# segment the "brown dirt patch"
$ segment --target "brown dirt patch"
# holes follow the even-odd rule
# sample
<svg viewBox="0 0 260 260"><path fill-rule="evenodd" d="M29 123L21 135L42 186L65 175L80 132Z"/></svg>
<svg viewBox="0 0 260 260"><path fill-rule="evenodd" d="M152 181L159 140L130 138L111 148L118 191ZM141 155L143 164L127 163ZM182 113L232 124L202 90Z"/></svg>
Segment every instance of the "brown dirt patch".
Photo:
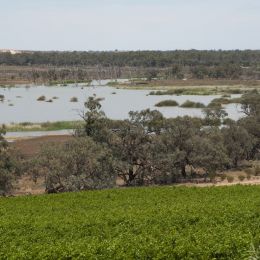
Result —
<svg viewBox="0 0 260 260"><path fill-rule="evenodd" d="M42 146L46 144L55 143L63 143L73 138L72 136L66 135L62 135L58 136L46 136L31 138L30 139L18 140L10 144L13 146L24 156L28 158L34 156L38 154Z"/></svg>

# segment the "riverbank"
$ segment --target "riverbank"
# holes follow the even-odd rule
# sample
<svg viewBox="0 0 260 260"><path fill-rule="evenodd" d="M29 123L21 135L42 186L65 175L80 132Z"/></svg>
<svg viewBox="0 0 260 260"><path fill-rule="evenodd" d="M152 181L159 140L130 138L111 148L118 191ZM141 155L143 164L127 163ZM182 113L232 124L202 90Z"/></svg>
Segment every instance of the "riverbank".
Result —
<svg viewBox="0 0 260 260"><path fill-rule="evenodd" d="M122 83L113 81L108 83L109 86L111 86L122 89L134 89L138 90L142 89L143 90L147 89L156 90L174 90L183 89L187 90L187 95L211 95L224 94L228 93L231 94L240 92L241 93L249 91L253 89L260 89L260 81L254 81L248 80L250 81L228 80L195 80L192 79L188 80L156 80L148 81L144 80L140 81L135 80L127 82Z"/></svg>
<svg viewBox="0 0 260 260"><path fill-rule="evenodd" d="M6 131L9 132L28 132L47 131L51 131L68 130L72 130L78 127L82 127L85 123L82 121L57 121L55 122L48 122L36 123L30 122L14 123L6 125Z"/></svg>

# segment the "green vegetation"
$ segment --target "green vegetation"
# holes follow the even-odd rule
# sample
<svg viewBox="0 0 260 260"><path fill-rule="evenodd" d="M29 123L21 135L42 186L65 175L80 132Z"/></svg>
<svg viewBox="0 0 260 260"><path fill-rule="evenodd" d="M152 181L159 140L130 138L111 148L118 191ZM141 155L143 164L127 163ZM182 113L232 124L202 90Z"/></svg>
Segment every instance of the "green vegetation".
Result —
<svg viewBox="0 0 260 260"><path fill-rule="evenodd" d="M230 88L226 88L228 89L224 89L223 92L230 94L242 94L246 92L247 91L240 89L242 88L236 88L234 89Z"/></svg>
<svg viewBox="0 0 260 260"><path fill-rule="evenodd" d="M171 89L164 91L158 90L160 91L154 91L150 92L150 95L211 95L216 94L216 92L217 90L213 88L208 88L204 87L206 88L177 88Z"/></svg>
<svg viewBox="0 0 260 260"><path fill-rule="evenodd" d="M87 85L91 83L91 80L80 80L76 78L77 79L72 80L74 79L63 79L52 81L51 81L47 84L50 86L54 86L58 85L66 87L68 85L82 83L86 83Z"/></svg>
<svg viewBox="0 0 260 260"><path fill-rule="evenodd" d="M234 81L238 81L244 83L250 80L254 81L254 84L259 85L258 78L260 59L260 50L230 51L205 51L191 50L185 51L177 50L175 51L146 51L112 52L59 52L55 51L49 52L25 52L14 55L10 53L0 53L0 63L1 67L9 67L13 68L7 73L0 74L0 81L2 86L11 83L17 84L18 82L45 83L51 85L55 85L59 84L64 86L82 82L89 84L90 80L97 79L140 78L146 78L147 82L142 80L133 84L142 85L149 85L148 82L159 79L179 81L194 80L214 80L218 81L225 80L229 86Z"/></svg>
<svg viewBox="0 0 260 260"><path fill-rule="evenodd" d="M231 98L231 95L229 94L224 94L224 96L223 94L221 98Z"/></svg>
<svg viewBox="0 0 260 260"><path fill-rule="evenodd" d="M47 192L57 192L90 189L109 186L106 182L109 178L102 178L101 172L106 172L104 166L115 165L117 167L110 167L108 172L121 181L121 185L130 186L139 186L155 184L168 184L198 180L205 182L214 181L215 177L231 168L238 169L242 161L258 160L260 153L260 138L259 134L260 110L259 102L260 94L254 91L241 96L241 109L246 116L237 121L226 120L227 115L222 108L205 108L205 118L180 117L174 118L164 118L162 114L156 110L130 111L128 120L120 121L109 120L101 108L100 99L94 96L89 98L85 103L86 112L83 116L83 121L77 125L73 125L75 138L64 145L51 147L48 153L52 156L57 153L53 161L43 152L31 161L25 161L25 173L31 174L31 169L35 173L41 173L44 178ZM62 122L41 124L46 128L61 127L72 122ZM88 161L90 157L86 155L89 150L95 157L92 164ZM187 107L200 107L200 104L187 102ZM102 149L106 155L102 160L98 159ZM23 127L31 130L31 125L24 122ZM90 181L88 177L89 171L95 176ZM105 160L110 158L115 163L111 164ZM75 154L80 157L74 162ZM220 127L225 120L225 127ZM94 169L104 169L98 172ZM97 184L96 177L101 183Z"/></svg>
<svg viewBox="0 0 260 260"><path fill-rule="evenodd" d="M260 186L232 186L234 187L210 188L161 187L120 189L52 195L21 197L6 199L0 199L0 220L1 230L4 235L0 237L0 259L7 259L148 259L257 259L259 255L260 227L259 200Z"/></svg>
<svg viewBox="0 0 260 260"><path fill-rule="evenodd" d="M47 98L43 95L39 97L38 96L37 101L45 101L46 99Z"/></svg>
<svg viewBox="0 0 260 260"><path fill-rule="evenodd" d="M240 86L241 87L231 88L227 87L225 88L218 86L219 87L214 87L206 86L198 88L199 87L190 87L184 86L181 88L173 88L166 90L151 91L149 94L152 95L212 95L223 94L222 98L225 98L230 97L230 94L242 94L248 92L252 90L251 88L247 88L247 89Z"/></svg>
<svg viewBox="0 0 260 260"><path fill-rule="evenodd" d="M191 100L188 100L184 102L180 107L185 108L205 108L205 105L203 103L190 101Z"/></svg>
<svg viewBox="0 0 260 260"><path fill-rule="evenodd" d="M56 122L50 122L34 123L26 122L15 124L11 124L6 126L6 130L9 132L32 131L51 131L69 129L74 129L79 126L83 126L84 123L81 121L58 121Z"/></svg>
<svg viewBox="0 0 260 260"><path fill-rule="evenodd" d="M78 102L78 98L76 97L72 97L70 100L70 102Z"/></svg>
<svg viewBox="0 0 260 260"><path fill-rule="evenodd" d="M177 102L174 100L163 100L165 101L161 101L154 105L157 107L162 107L173 106L177 106L179 105L178 102Z"/></svg>
<svg viewBox="0 0 260 260"><path fill-rule="evenodd" d="M241 108L247 116L237 121L226 120L225 127L220 127L227 114L222 109L216 108L212 109L206 108L205 119L188 117L166 118L158 111L145 110L138 112L129 112L129 120L119 121L108 120L101 108L100 98L90 96L85 104L86 112L83 117L84 123L75 130L75 140L68 142L64 145L52 147L47 154L57 154L52 162L51 157L46 159L45 152L39 154L35 164L27 167L37 173L42 172L44 177L47 192L57 192L90 189L95 189L99 187L106 187L108 178L102 179L100 172L93 169L102 169L121 180L121 185L130 186L139 186L155 184L168 184L198 180L205 182L213 181L217 175L231 168L238 169L241 161L258 160L260 144L259 128L260 94L253 92L242 96ZM89 164L89 156L85 156L85 149L97 157L95 164ZM106 159L98 160L99 151L108 148ZM101 183L94 181L89 181L89 170L96 176ZM105 160L111 158L115 163L116 167L109 167L109 171L105 170L104 166L113 165ZM74 161L74 153L80 158ZM66 169L73 168L68 171L64 170L64 165Z"/></svg>
<svg viewBox="0 0 260 260"><path fill-rule="evenodd" d="M219 188L156 187L115 189L98 191L78 192L84 190L105 189L115 187L118 180L122 186L134 186L163 185L192 182L216 182L218 177L231 183L235 178L227 171L231 169L239 170L244 162L252 162L245 175L237 176L242 182L246 176L251 178L251 171L256 175L260 174L259 160L260 156L260 92L236 88L201 88L174 89L151 94L166 95L221 93L227 96L213 101L214 105L204 108L205 118L184 117L166 118L157 110L130 111L128 120L116 121L107 118L101 108L100 99L94 96L89 98L85 103L86 113L82 115L83 121L76 126L71 122L42 123L37 126L25 123L18 126L30 130L34 127L51 130L69 128L75 128L74 137L67 142L49 145L31 157L18 157L5 140L5 128L0 128L0 195L10 194L15 180L21 173L37 182L41 178L44 182L46 193L77 192L34 197L0 198L0 228L2 235L0 239L0 259L260 259L260 186L239 186ZM257 78L260 61L260 51L192 51L155 52L33 52L14 55L6 53L0 55L0 64L22 66L28 66L29 70L8 73L11 80L24 79L35 82L61 82L65 86L71 79L75 82L84 81L92 77L107 78L121 78L127 72L137 74L139 78L145 77L147 80L136 81L132 84L150 86L157 80L179 80L183 82L190 79L240 80ZM241 103L241 109L245 116L237 121L226 119L227 115L220 105L235 101ZM203 108L204 104L187 101L181 107ZM229 99L227 94L244 93L240 100ZM44 65L39 69L31 69L36 65ZM41 96L38 101L46 101L45 96ZM220 128L224 121L226 126Z"/></svg>
<svg viewBox="0 0 260 260"><path fill-rule="evenodd" d="M234 181L234 177L232 176L227 176L227 179L229 183L232 183Z"/></svg>
<svg viewBox="0 0 260 260"><path fill-rule="evenodd" d="M4 138L6 131L5 127L1 126L0 129L0 196L4 195L10 191L12 187L12 182L15 178L20 172L21 171L20 164L18 167L18 163L17 156L14 152L10 147Z"/></svg>
<svg viewBox="0 0 260 260"><path fill-rule="evenodd" d="M244 181L246 177L243 175L239 175L238 178L240 181Z"/></svg>
<svg viewBox="0 0 260 260"><path fill-rule="evenodd" d="M260 165L256 165L254 171L255 169L255 175L258 176L260 175Z"/></svg>
<svg viewBox="0 0 260 260"><path fill-rule="evenodd" d="M121 84L117 81L111 81L106 84L108 86L112 86L112 87L120 85Z"/></svg>
<svg viewBox="0 0 260 260"><path fill-rule="evenodd" d="M209 108L220 107L223 105L231 104L235 103L238 104L242 102L242 98L229 98L219 97L221 98L216 98L212 100L208 106Z"/></svg>
<svg viewBox="0 0 260 260"><path fill-rule="evenodd" d="M56 145L52 144L44 148L39 161L36 161L36 165L33 165L34 161L30 166L30 171L35 174L34 178L36 180L41 169L44 169L46 186L46 190L50 193L85 190L111 188L114 187L116 182L115 164L113 156L110 150L104 145L96 143L90 138L76 138L64 144Z"/></svg>

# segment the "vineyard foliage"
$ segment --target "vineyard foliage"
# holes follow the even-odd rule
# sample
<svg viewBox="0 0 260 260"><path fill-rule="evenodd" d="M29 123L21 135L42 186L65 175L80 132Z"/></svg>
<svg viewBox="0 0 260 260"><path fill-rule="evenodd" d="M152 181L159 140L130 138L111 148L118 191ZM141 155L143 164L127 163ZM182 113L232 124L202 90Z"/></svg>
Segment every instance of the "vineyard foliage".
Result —
<svg viewBox="0 0 260 260"><path fill-rule="evenodd" d="M257 257L259 253L260 237L260 186L234 186L232 187L191 188L185 187L157 187L118 189L45 195L33 197L0 198L0 258L5 259L247 259Z"/></svg>

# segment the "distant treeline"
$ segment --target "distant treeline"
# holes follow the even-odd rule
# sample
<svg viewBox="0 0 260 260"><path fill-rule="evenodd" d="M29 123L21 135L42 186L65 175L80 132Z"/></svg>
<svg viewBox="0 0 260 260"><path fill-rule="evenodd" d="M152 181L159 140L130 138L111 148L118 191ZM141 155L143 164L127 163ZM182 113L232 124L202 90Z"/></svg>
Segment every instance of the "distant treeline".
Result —
<svg viewBox="0 0 260 260"><path fill-rule="evenodd" d="M112 66L149 67L168 67L173 65L192 66L198 65L215 66L226 64L235 64L245 66L252 66L260 64L260 50L246 50L242 51L238 50L230 51L224 51L220 50L216 51L210 50L211 51L188 50L186 51L180 50L174 51L117 51L95 52L91 51L89 52L60 52L56 51L44 52L24 52L19 54L13 55L9 53L0 53L0 64L11 65L44 65L63 66L70 65L68 66L78 65L91 66L100 65L104 67L114 65Z"/></svg>
<svg viewBox="0 0 260 260"><path fill-rule="evenodd" d="M178 50L174 51L136 51L120 52L116 51L104 52L25 52L13 55L10 53L0 53L0 81L15 82L13 81L46 82L53 82L78 81L95 79L118 78L131 78L135 77L139 78L171 80L196 79L200 80L204 79L215 80L260 80L260 50L248 50L242 51L238 50L230 51L203 51L193 50L185 51ZM15 67L15 71L10 71L7 67Z"/></svg>

